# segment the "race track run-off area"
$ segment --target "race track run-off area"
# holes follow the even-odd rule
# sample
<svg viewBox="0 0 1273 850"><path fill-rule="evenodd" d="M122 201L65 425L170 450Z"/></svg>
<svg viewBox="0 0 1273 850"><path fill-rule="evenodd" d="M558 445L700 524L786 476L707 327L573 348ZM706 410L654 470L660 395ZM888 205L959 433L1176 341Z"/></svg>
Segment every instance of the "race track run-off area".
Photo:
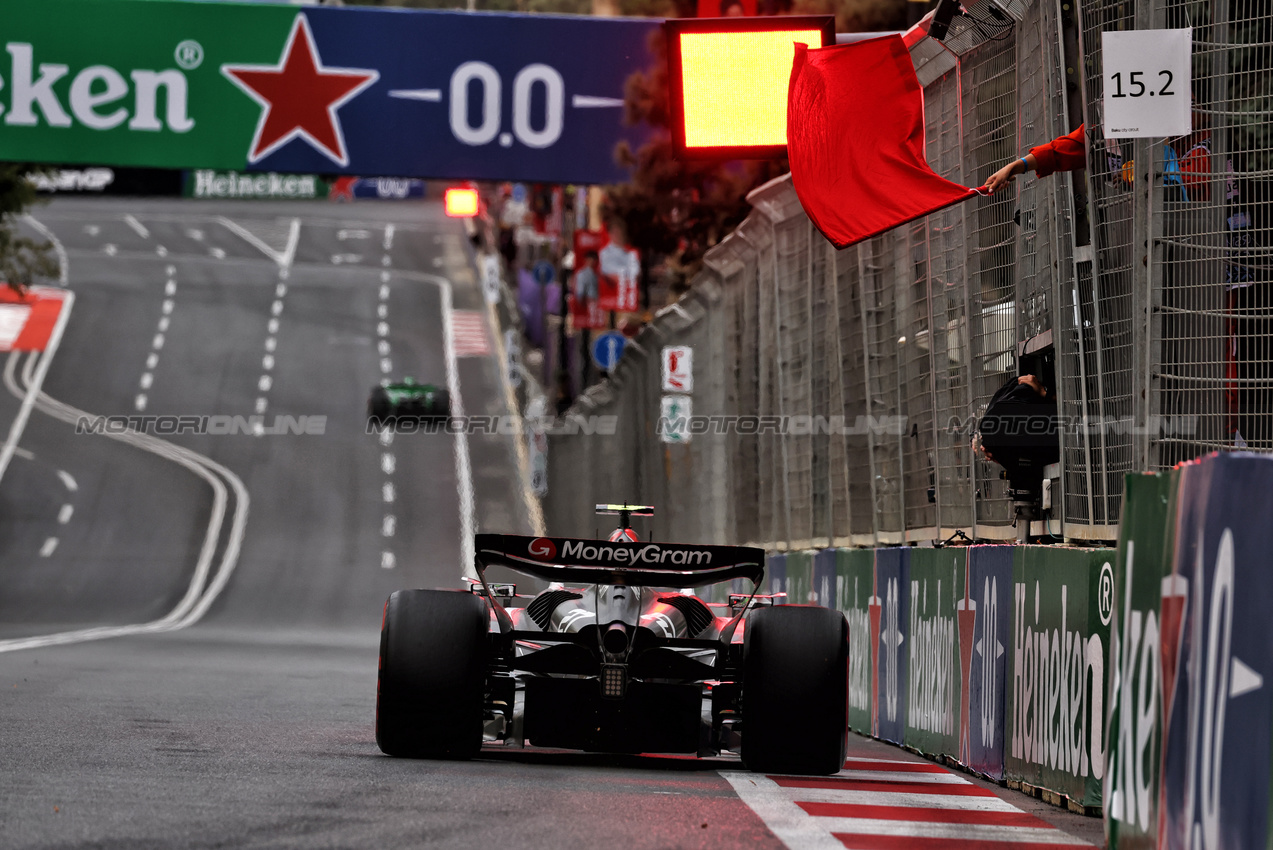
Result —
<svg viewBox="0 0 1273 850"><path fill-rule="evenodd" d="M400 204L59 200L35 210L30 233L54 239L64 265L65 322L50 353L4 352L0 436L9 435L0 496L0 845L6 848L333 847L666 847L1033 848L1101 843L1101 825L864 737L850 736L849 760L838 776L803 778L747 773L736 757L612 756L489 746L468 762L393 759L379 753L373 734L378 637L384 600L400 587L457 587L476 532L541 533L526 493L523 461L510 435L366 433L366 397L380 380L410 377L450 388L455 411L496 416L509 413L493 314L482 297L472 250L462 228L434 203ZM98 417L213 418L228 426L216 432L116 433L84 426Z"/></svg>

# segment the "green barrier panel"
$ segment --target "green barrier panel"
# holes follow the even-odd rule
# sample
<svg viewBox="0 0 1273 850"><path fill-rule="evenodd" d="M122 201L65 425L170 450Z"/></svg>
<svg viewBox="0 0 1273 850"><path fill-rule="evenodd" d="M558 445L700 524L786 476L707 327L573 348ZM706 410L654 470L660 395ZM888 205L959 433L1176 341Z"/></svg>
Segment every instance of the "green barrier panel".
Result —
<svg viewBox="0 0 1273 850"><path fill-rule="evenodd" d="M813 563L815 552L811 550L800 551L787 553L786 562L786 577L785 590L787 594L786 603L791 604L816 604L813 582Z"/></svg>
<svg viewBox="0 0 1273 850"><path fill-rule="evenodd" d="M874 551L867 549L839 549L836 554L836 608L845 614L849 625L850 654L848 715L850 728L860 733L871 734L871 725L873 650L870 621L869 605L874 595Z"/></svg>
<svg viewBox="0 0 1273 850"><path fill-rule="evenodd" d="M1169 504L1180 479L1176 473L1126 475L1113 590L1114 600L1110 642L1110 703L1104 815L1110 848L1156 848L1158 844L1158 810L1162 754L1162 699L1160 622L1163 580L1171 571L1171 547L1174 531Z"/></svg>
<svg viewBox="0 0 1273 850"><path fill-rule="evenodd" d="M1100 807L1104 764L1106 688L1105 663L1112 616L1115 550L1107 549L1076 549L1024 545L1014 552L1014 597L1009 665L1012 683L1007 699L1005 777L1064 795L1085 806Z"/></svg>
<svg viewBox="0 0 1273 850"><path fill-rule="evenodd" d="M965 600L967 552L965 548L939 549L913 548L910 553L909 633L906 637L908 672L905 744L927 754L958 756L961 718L962 674L959 648L958 603Z"/></svg>

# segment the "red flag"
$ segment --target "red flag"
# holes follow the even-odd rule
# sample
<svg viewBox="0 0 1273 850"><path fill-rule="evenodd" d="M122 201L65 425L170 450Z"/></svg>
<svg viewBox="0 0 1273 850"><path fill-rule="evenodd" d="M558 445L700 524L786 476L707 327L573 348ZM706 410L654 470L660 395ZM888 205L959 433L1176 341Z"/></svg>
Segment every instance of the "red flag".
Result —
<svg viewBox="0 0 1273 850"><path fill-rule="evenodd" d="M854 43L813 49L797 43L789 91L788 118L788 155L794 188L811 222L839 249L950 205L978 195L978 191L948 181L934 173L924 157L923 94L901 35L894 35Z"/></svg>

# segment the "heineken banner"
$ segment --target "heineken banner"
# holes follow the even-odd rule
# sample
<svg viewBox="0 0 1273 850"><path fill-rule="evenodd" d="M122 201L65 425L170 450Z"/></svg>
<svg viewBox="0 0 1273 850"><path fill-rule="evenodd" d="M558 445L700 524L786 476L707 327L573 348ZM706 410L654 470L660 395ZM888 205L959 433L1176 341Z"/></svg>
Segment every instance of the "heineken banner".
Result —
<svg viewBox="0 0 1273 850"><path fill-rule="evenodd" d="M1170 665L1161 650L1168 631L1178 637L1182 597L1169 592L1174 584L1165 580L1171 573L1171 543L1174 533L1169 506L1178 473L1138 474L1126 476L1114 581L1114 614L1111 623L1109 689L1110 700L1107 767L1104 779L1104 815L1111 848L1158 848L1164 685L1175 678L1174 641ZM1166 616L1175 626L1163 629Z"/></svg>
<svg viewBox="0 0 1273 850"><path fill-rule="evenodd" d="M958 756L960 762L973 770L996 779L1003 779L1005 750L1004 735L1008 645L1010 636L1013 578L1013 547L1000 545L969 547L968 552L968 583L962 599L956 603L964 694L961 707L961 735Z"/></svg>
<svg viewBox="0 0 1273 850"><path fill-rule="evenodd" d="M9 0L3 3L5 60L0 62L0 160L313 174L606 183L627 180L613 153L621 139L639 146L644 131L623 125L623 87L629 75L652 65L649 41L660 21L557 16L176 2L160 0Z"/></svg>
<svg viewBox="0 0 1273 850"><path fill-rule="evenodd" d="M1012 629L1009 645L1011 680L1006 715L1005 777L1062 794L1084 806L1100 806L1105 753L1106 653L1113 610L1114 550L1026 546L1014 551Z"/></svg>
<svg viewBox="0 0 1273 850"><path fill-rule="evenodd" d="M872 650L876 645L875 638L879 631L881 609L875 586L874 551L867 549L835 549L837 595L835 607L846 615L849 628L849 700L848 715L850 728L860 733L871 734L873 710L876 657Z"/></svg>
<svg viewBox="0 0 1273 850"><path fill-rule="evenodd" d="M917 548L909 551L909 603L907 652L907 689L904 743L926 754L957 754L959 746L963 685L960 649L961 625L968 624L969 604L966 563L967 548Z"/></svg>
<svg viewBox="0 0 1273 850"><path fill-rule="evenodd" d="M906 723L907 701L907 638L909 634L909 564L911 552L909 548L875 549L875 587L880 606L880 627L873 635L873 654L878 661L873 675L875 698L872 735L897 744L903 743Z"/></svg>
<svg viewBox="0 0 1273 850"><path fill-rule="evenodd" d="M1269 572L1273 547L1273 515L1266 495L1273 491L1273 459L1257 455L1220 454L1186 466L1180 474L1172 571L1163 585L1161 628L1164 692L1170 694L1164 762L1161 847L1187 849L1268 847L1273 699L1273 643L1270 639L1269 613L1273 608L1273 573ZM1169 615L1168 592L1185 614L1178 635Z"/></svg>

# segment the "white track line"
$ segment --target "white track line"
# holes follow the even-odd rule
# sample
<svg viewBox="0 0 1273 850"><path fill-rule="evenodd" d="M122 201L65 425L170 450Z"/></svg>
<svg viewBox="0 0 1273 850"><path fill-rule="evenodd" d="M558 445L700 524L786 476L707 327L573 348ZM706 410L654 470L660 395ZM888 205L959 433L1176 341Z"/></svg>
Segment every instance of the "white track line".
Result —
<svg viewBox="0 0 1273 850"><path fill-rule="evenodd" d="M93 628L33 637L0 641L0 652L74 643L130 635L164 632L188 627L202 618L225 586L236 567L246 526L249 498L246 489L237 475L211 459L185 448L149 435L130 430L120 434L104 433L106 437L131 445L182 465L209 483L213 490L213 506L211 518L190 584L184 596L164 618L143 624ZM227 498L226 487L221 478L234 490L236 502L228 541L216 573L207 581L224 517ZM41 392L37 398L41 412L73 425L82 417L96 418L90 414L54 399ZM10 383L13 358L6 365L6 386Z"/></svg>
<svg viewBox="0 0 1273 850"><path fill-rule="evenodd" d="M49 356L44 357L25 394L17 396L21 399L21 406L10 427L8 437L0 451L0 479L2 479L24 430L50 364L59 344L74 302L74 292L66 291L63 297L63 302L45 349ZM19 352L12 352L10 360L17 356Z"/></svg>
<svg viewBox="0 0 1273 850"><path fill-rule="evenodd" d="M149 231L140 221L130 214L125 214L124 219L125 223L141 237L144 239L148 239L150 235Z"/></svg>
<svg viewBox="0 0 1273 850"><path fill-rule="evenodd" d="M239 224L224 216L219 216L214 219L222 225L258 249L283 269L289 268L293 262L298 243L301 221L296 218L291 220L289 236L287 245L281 253L275 250L255 235Z"/></svg>

